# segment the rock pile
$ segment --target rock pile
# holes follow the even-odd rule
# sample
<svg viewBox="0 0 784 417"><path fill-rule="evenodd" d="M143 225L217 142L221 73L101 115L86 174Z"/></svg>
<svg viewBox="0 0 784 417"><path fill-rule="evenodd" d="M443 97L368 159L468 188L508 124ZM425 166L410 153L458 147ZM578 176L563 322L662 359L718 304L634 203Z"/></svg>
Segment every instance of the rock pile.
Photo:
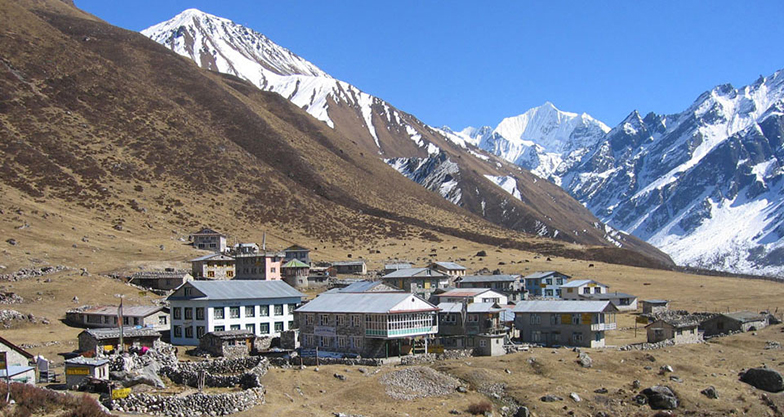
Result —
<svg viewBox="0 0 784 417"><path fill-rule="evenodd" d="M0 275L0 281L10 281L12 282L30 278L38 277L71 269L62 265L57 265L55 266L48 266L37 268L23 268L13 273Z"/></svg>
<svg viewBox="0 0 784 417"><path fill-rule="evenodd" d="M183 417L200 416L219 416L237 413L250 408L263 401L264 397L264 387L259 387L232 393L211 395L198 393L177 397L170 397L142 394L132 394L124 399L115 400L110 402L110 409L122 413L138 413L150 415L159 415Z"/></svg>
<svg viewBox="0 0 784 417"><path fill-rule="evenodd" d="M639 343L627 345L619 347L619 351L627 351L638 350L642 351L659 349L676 345L673 339L668 339L659 342L653 343Z"/></svg>
<svg viewBox="0 0 784 417"><path fill-rule="evenodd" d="M25 314L15 310L0 310L0 324L4 328L8 328L12 327L16 323L30 323L35 324L40 322L44 324L48 324L50 322L45 318L40 318L35 316L31 314Z"/></svg>
<svg viewBox="0 0 784 417"><path fill-rule="evenodd" d="M229 359L220 359L197 362L189 362L181 363L177 366L166 366L160 369L160 374L166 376L174 383L197 387L200 374L204 373L204 384L208 387L234 387L239 386L246 389L261 387L260 379L266 374L269 368L269 362L266 358L258 356Z"/></svg>
<svg viewBox="0 0 784 417"><path fill-rule="evenodd" d="M398 400L405 400L409 401L417 398L421 398L433 396L441 396L450 394L456 390L460 383L457 379L426 367L412 367L388 373L384 375L380 378L381 383L387 386L386 391L387 395Z"/></svg>
<svg viewBox="0 0 784 417"><path fill-rule="evenodd" d="M24 302L23 297L11 292L0 292L0 304L20 304Z"/></svg>

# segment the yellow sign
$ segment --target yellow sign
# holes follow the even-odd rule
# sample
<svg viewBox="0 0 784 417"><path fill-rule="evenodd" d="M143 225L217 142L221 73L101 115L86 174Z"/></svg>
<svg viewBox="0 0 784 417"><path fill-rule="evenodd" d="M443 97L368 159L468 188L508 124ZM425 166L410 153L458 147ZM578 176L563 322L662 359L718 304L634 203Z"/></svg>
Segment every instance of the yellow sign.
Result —
<svg viewBox="0 0 784 417"><path fill-rule="evenodd" d="M571 324L572 319L571 318L571 314L562 314L561 317L561 324Z"/></svg>
<svg viewBox="0 0 784 417"><path fill-rule="evenodd" d="M145 291L140 291L138 292L139 296L146 296L147 294L147 292Z"/></svg>
<svg viewBox="0 0 784 417"><path fill-rule="evenodd" d="M104 345L103 347L104 351L113 351L115 349L114 345Z"/></svg>
<svg viewBox="0 0 784 417"><path fill-rule="evenodd" d="M435 345L430 345L432 346L428 346L428 353L436 353L443 354L444 352L444 348L443 346Z"/></svg>
<svg viewBox="0 0 784 417"><path fill-rule="evenodd" d="M89 368L85 367L70 367L66 369L66 375L89 375Z"/></svg>
<svg viewBox="0 0 784 417"><path fill-rule="evenodd" d="M648 324L648 319L645 317L639 316L635 318L636 323L644 324Z"/></svg>
<svg viewBox="0 0 784 417"><path fill-rule="evenodd" d="M540 288L546 288L547 285L543 283L541 285L540 283Z"/></svg>
<svg viewBox="0 0 784 417"><path fill-rule="evenodd" d="M6 370L7 368L7 359L6 352L0 352L0 370Z"/></svg>
<svg viewBox="0 0 784 417"><path fill-rule="evenodd" d="M111 395L111 399L113 400L120 399L128 397L131 392L131 388L124 388L120 389L116 389L112 390Z"/></svg>
<svg viewBox="0 0 784 417"><path fill-rule="evenodd" d="M583 313L582 316L582 324L591 324L592 320L592 314L590 313Z"/></svg>
<svg viewBox="0 0 784 417"><path fill-rule="evenodd" d="M590 283L589 282L588 287L595 287L598 285L594 283Z"/></svg>

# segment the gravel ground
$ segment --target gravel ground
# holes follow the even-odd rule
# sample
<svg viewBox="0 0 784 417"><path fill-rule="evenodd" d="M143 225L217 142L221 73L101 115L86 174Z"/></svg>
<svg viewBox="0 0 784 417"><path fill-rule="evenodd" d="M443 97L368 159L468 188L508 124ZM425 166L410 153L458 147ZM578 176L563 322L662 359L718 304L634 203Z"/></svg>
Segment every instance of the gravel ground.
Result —
<svg viewBox="0 0 784 417"><path fill-rule="evenodd" d="M391 397L398 400L412 400L418 398L447 395L454 392L460 384L459 380L429 368L425 367L410 367L402 370L388 373L382 376L380 380L382 384L386 385L386 393Z"/></svg>

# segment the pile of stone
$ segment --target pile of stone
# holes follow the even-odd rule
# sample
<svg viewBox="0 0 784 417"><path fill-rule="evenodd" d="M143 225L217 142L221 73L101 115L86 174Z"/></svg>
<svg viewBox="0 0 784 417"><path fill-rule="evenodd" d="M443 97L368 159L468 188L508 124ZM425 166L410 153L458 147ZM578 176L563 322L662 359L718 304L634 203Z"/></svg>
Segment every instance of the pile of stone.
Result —
<svg viewBox="0 0 784 417"><path fill-rule="evenodd" d="M0 281L8 281L12 282L30 278L39 277L71 269L62 265L57 265L55 266L48 266L37 268L23 268L13 273L5 274L0 274Z"/></svg>
<svg viewBox="0 0 784 417"><path fill-rule="evenodd" d="M8 329L17 323L28 323L37 324L35 323L49 324L49 321L45 318L41 318L37 317L32 314L25 314L15 310L0 310L0 325L4 328Z"/></svg>
<svg viewBox="0 0 784 417"><path fill-rule="evenodd" d="M619 347L619 351L627 351L640 350L642 351L659 349L667 347L674 346L676 342L672 339L669 339L654 343L639 343L627 345Z"/></svg>
<svg viewBox="0 0 784 417"><path fill-rule="evenodd" d="M386 393L394 399L410 401L418 398L422 398L434 396L444 396L452 393L461 385L459 380L429 368L425 367L412 367L388 373L384 375L380 378L381 383L387 386Z"/></svg>
<svg viewBox="0 0 784 417"><path fill-rule="evenodd" d="M11 292L0 292L0 304L20 304L24 302L23 297Z"/></svg>
<svg viewBox="0 0 784 417"><path fill-rule="evenodd" d="M111 410L121 413L139 413L149 415L159 415L183 417L188 416L222 416L237 413L253 407L264 400L264 387L259 387L238 392L212 395L197 393L184 396L162 396L143 394L130 394L127 398L111 401L108 406Z"/></svg>

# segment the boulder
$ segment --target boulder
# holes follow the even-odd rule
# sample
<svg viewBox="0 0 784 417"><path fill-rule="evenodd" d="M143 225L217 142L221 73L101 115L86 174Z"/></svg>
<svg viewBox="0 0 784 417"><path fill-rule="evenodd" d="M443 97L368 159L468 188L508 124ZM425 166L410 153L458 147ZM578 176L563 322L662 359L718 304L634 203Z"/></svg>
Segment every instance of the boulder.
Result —
<svg viewBox="0 0 784 417"><path fill-rule="evenodd" d="M529 409L525 406L520 406L522 407L519 407L514 415L514 417L530 417L530 413Z"/></svg>
<svg viewBox="0 0 784 417"><path fill-rule="evenodd" d="M679 400L673 391L668 387L659 385L644 389L641 393L647 400L648 403L652 409L669 410L677 408L679 404Z"/></svg>
<svg viewBox="0 0 784 417"><path fill-rule="evenodd" d="M718 393L715 387L711 386L709 386L709 387L701 391L701 395L702 394L711 399L718 399L719 397Z"/></svg>
<svg viewBox="0 0 784 417"><path fill-rule="evenodd" d="M544 402L552 402L563 401L563 398L561 397L549 394L540 398L541 401Z"/></svg>
<svg viewBox="0 0 784 417"><path fill-rule="evenodd" d="M779 372L770 368L752 368L742 373L740 377L741 381L751 385L759 389L770 392L779 392L784 391L784 380Z"/></svg>
<svg viewBox="0 0 784 417"><path fill-rule="evenodd" d="M578 356L578 361L583 368L591 368L592 366L592 359L587 353L581 352Z"/></svg>

